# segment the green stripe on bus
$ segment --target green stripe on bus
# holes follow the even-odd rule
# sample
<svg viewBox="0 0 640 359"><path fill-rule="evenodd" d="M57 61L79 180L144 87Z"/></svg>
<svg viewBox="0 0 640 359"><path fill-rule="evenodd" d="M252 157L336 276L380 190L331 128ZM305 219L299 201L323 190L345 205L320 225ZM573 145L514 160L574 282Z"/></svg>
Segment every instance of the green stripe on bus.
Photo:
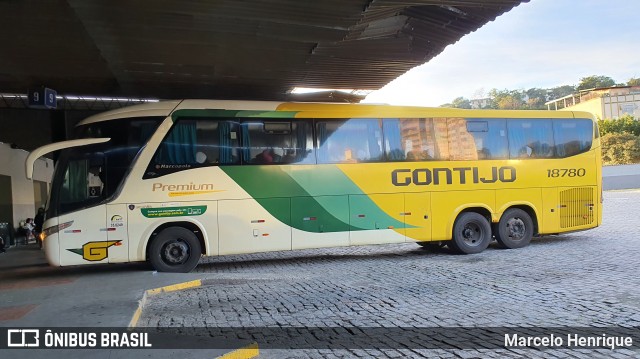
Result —
<svg viewBox="0 0 640 359"><path fill-rule="evenodd" d="M325 232L336 231L347 231L351 228L348 223L348 217L343 221L339 219L321 205L312 197L289 176L277 166L221 166L220 168L226 173L266 210L280 221L300 230L309 230L306 226L302 226L300 222L292 218L292 210L290 206L280 206L281 201L270 201L271 198L294 198L294 202L300 198L308 198L312 200L305 201L305 207L317 212L316 216L324 219L328 223Z"/></svg>
<svg viewBox="0 0 640 359"><path fill-rule="evenodd" d="M359 207L367 207L370 220L380 222L398 228L404 228L405 224L392 218L381 209L352 182L345 174L333 165L305 169L299 168L295 171L284 172L280 166L225 166L219 167L246 191L272 215L284 223L300 230L316 232L329 232L371 229L350 225L348 195L363 195L359 202ZM291 208L279 205L280 201L269 201L270 198L291 198ZM301 219L313 217L314 224Z"/></svg>
<svg viewBox="0 0 640 359"><path fill-rule="evenodd" d="M358 195L358 209L353 208L352 202L349 205L353 212L367 212L368 221L384 223L388 226L392 226L396 228L404 228L406 224L391 217L383 210L368 196L347 176L336 165L319 165L309 169L301 170L296 167L288 167L292 169L288 173L295 181L300 186L313 197L332 195ZM333 213L338 209L325 207L326 211L327 210ZM351 224L352 228L367 229L371 228L361 228ZM414 228L412 225L406 228Z"/></svg>

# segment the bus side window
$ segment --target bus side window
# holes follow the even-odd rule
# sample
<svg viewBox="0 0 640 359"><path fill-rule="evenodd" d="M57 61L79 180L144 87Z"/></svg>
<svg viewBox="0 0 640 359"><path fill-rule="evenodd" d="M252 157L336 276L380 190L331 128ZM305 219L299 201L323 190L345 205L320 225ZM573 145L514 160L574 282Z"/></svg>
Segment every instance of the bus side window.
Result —
<svg viewBox="0 0 640 359"><path fill-rule="evenodd" d="M298 120L294 121L279 119L266 119L262 120L253 118L243 120L241 128L242 146L241 151L244 164L254 164L258 165L275 164L315 163L312 156L313 144L310 120Z"/></svg>
<svg viewBox="0 0 640 359"><path fill-rule="evenodd" d="M509 157L513 159L522 158L550 158L554 157L554 143L552 129L552 124L551 120L545 119L511 119L507 121L509 141Z"/></svg>
<svg viewBox="0 0 640 359"><path fill-rule="evenodd" d="M587 151L591 148L593 133L593 121L586 119L572 119L568 120L558 120L553 123L554 136L556 143L556 150L558 157L567 157L576 155Z"/></svg>
<svg viewBox="0 0 640 359"><path fill-rule="evenodd" d="M349 119L345 120L319 121L316 124L316 131L318 138L318 163L344 163L367 162L378 161L382 159L382 133L379 119Z"/></svg>
<svg viewBox="0 0 640 359"><path fill-rule="evenodd" d="M509 157L508 143L507 138L507 125L505 120L501 119L466 119L466 133L462 138L472 142L472 144L458 144L459 148L469 152L462 155L467 159L489 160L490 159L505 159Z"/></svg>

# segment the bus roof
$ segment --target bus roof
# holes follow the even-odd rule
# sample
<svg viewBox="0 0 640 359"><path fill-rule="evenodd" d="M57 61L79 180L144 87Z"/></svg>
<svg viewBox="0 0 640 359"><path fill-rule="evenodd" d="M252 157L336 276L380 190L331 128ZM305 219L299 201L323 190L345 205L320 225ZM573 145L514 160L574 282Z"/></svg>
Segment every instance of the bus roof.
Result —
<svg viewBox="0 0 640 359"><path fill-rule="evenodd" d="M171 100L130 106L93 115L79 122L77 126L98 122L124 118L148 116L168 116L175 110L218 110L273 111L304 112L308 116L292 116L296 117L316 117L320 118L345 117L405 117L409 118L418 117L424 117L425 110L429 112L429 117L501 118L587 118L595 120L594 115L587 112L538 110L488 110L445 108L435 108L412 106L398 106L374 104L309 103L293 102L255 101L224 100Z"/></svg>

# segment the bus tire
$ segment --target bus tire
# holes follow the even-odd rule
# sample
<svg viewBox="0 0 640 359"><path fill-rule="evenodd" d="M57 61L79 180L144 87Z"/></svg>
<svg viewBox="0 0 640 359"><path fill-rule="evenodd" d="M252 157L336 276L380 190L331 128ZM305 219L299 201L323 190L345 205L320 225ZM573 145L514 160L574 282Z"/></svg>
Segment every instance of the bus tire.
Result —
<svg viewBox="0 0 640 359"><path fill-rule="evenodd" d="M149 253L149 259L154 269L160 272L174 272L187 273L194 269L197 265L201 256L201 245L196 235L191 231L182 227L168 227L161 231L152 242Z"/></svg>
<svg viewBox="0 0 640 359"><path fill-rule="evenodd" d="M492 240L492 236L491 227L488 220L481 214L474 212L464 212L456 220L453 231L453 237L452 241L448 242L450 248L455 252L463 254L472 254L479 253L486 249Z"/></svg>
<svg viewBox="0 0 640 359"><path fill-rule="evenodd" d="M511 208L504 213L499 221L496 233L496 239L500 247L511 249L526 247L530 242L533 236L534 228L533 221L526 211L516 208Z"/></svg>

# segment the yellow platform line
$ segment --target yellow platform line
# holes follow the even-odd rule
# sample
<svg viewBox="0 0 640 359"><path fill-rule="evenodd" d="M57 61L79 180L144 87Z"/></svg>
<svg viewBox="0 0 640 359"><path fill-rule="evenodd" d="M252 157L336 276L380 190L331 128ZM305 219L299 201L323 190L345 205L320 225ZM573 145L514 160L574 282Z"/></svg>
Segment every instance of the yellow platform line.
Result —
<svg viewBox="0 0 640 359"><path fill-rule="evenodd" d="M149 295L154 295L165 292L170 292L187 289L198 287L202 285L202 280L194 280L192 281L186 282L162 287L148 290L145 292Z"/></svg>
<svg viewBox="0 0 640 359"><path fill-rule="evenodd" d="M194 280L192 281L151 289L145 291L141 299L138 303L138 306L134 313L130 322L128 328L132 329L136 327L141 316L143 308L146 305L147 297L163 293L176 291L199 287L203 285L203 280ZM248 359L256 357L259 355L259 351L258 344L255 342L247 346L233 351L218 357L217 359Z"/></svg>
<svg viewBox="0 0 640 359"><path fill-rule="evenodd" d="M162 293L170 292L187 289L194 288L202 286L202 280L195 280L187 282L146 290L143 294L142 299L138 302L138 306L133 315L128 326L129 330L136 327L141 316L143 308L146 305L147 297L155 295Z"/></svg>
<svg viewBox="0 0 640 359"><path fill-rule="evenodd" d="M249 345L218 357L216 359L248 359L256 357L259 355L259 349L257 343L253 343Z"/></svg>

